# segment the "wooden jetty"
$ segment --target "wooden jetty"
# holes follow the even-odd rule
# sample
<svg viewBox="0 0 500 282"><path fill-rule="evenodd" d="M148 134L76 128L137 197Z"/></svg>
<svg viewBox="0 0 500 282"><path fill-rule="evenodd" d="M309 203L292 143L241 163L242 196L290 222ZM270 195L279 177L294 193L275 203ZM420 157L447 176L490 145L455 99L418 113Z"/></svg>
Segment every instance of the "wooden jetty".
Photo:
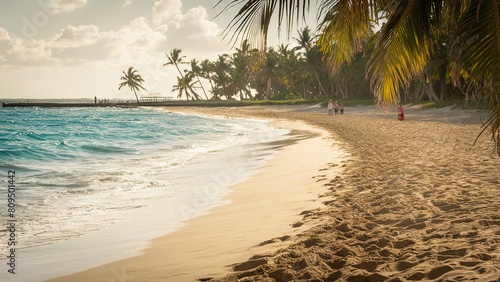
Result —
<svg viewBox="0 0 500 282"><path fill-rule="evenodd" d="M233 101L235 100L227 101L192 101L170 100L165 101L156 101L124 102L94 103L88 102L88 103L54 102L3 102L1 107L48 107L52 108L67 107L136 107L140 106L147 107L190 107L194 106L209 107L232 107L247 106L251 104L240 101Z"/></svg>

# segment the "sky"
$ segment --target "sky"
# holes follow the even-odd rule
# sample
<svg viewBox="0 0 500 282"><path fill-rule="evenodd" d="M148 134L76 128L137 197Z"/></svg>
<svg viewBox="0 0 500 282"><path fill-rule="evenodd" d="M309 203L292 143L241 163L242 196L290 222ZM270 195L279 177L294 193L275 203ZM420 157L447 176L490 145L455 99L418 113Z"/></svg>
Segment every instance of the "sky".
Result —
<svg viewBox="0 0 500 282"><path fill-rule="evenodd" d="M176 82L177 72L173 66L162 66L167 62L166 53L175 48L181 49L186 61L196 59L200 61L204 59L215 60L218 54L232 53L231 44L227 39L223 39L222 32L236 13L236 9L229 10L217 17L216 16L230 0L222 0L218 6L214 5L220 0L1 0L0 8L0 98L32 99L41 98L85 98L134 99L134 94L128 89L117 90L123 70L134 67L145 80L144 87L148 90L140 92L139 96L158 95L176 97L177 93L171 92L172 86ZM279 40L276 35L268 41L270 46L288 42L286 36L281 36Z"/></svg>

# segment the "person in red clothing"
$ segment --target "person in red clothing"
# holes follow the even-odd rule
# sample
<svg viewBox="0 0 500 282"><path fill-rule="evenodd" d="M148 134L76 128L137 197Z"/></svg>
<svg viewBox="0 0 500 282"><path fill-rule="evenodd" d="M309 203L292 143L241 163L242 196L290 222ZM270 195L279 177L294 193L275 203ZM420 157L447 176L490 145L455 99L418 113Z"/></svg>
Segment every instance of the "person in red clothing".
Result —
<svg viewBox="0 0 500 282"><path fill-rule="evenodd" d="M399 106L397 110L398 114L398 120L402 121L405 120L404 112L403 108L401 104L399 104Z"/></svg>

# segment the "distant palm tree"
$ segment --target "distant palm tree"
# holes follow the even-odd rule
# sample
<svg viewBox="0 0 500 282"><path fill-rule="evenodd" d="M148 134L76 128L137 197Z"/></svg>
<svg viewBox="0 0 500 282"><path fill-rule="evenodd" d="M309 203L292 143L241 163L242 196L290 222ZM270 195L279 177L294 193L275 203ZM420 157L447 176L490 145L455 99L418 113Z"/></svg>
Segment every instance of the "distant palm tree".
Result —
<svg viewBox="0 0 500 282"><path fill-rule="evenodd" d="M179 64L187 64L187 62L184 62L183 59L187 57L183 56L181 56L181 50L177 48L173 48L169 53L166 53L166 55L168 60L169 61L162 66L173 65L174 65L178 71L182 79L183 76L184 78L183 74L179 68Z"/></svg>
<svg viewBox="0 0 500 282"><path fill-rule="evenodd" d="M253 99L253 95L251 94L250 87L251 82L254 80L259 68L260 59L260 55L258 49L251 49L251 47L247 40L244 40L241 44L240 48L236 48L236 52L232 56L232 65L231 72L232 82L231 84L234 92L237 94L239 93L241 100L246 99Z"/></svg>
<svg viewBox="0 0 500 282"><path fill-rule="evenodd" d="M289 44L281 44L278 48L277 52L278 52L279 59L281 62L280 69L284 77L286 78L284 82L286 86L288 91L299 93L303 92L301 96L305 99L307 97L305 83L306 77L309 72L304 69L302 60L300 62L296 52L296 48L289 48ZM298 86L302 83L302 89Z"/></svg>
<svg viewBox="0 0 500 282"><path fill-rule="evenodd" d="M211 91L210 91L213 95L214 91L214 84L212 76L214 67L214 64L207 59L206 59L202 61L201 60L200 67L201 69L200 76L208 80L210 84L211 88Z"/></svg>
<svg viewBox="0 0 500 282"><path fill-rule="evenodd" d="M177 98L182 98L183 93L186 97L186 100L195 100L193 99L199 100L199 97L193 89L196 82L194 79L195 78L192 72L186 72L186 74L182 77L177 77L177 84L173 85L172 90L172 92L177 91L179 92Z"/></svg>
<svg viewBox="0 0 500 282"><path fill-rule="evenodd" d="M141 89L146 90L141 84L145 82L142 78L133 67L129 67L128 71L127 72L123 71L123 75L121 78L122 81L119 85L119 91L123 86L128 86L134 93L136 97L137 102L139 103L139 100L136 92L140 90Z"/></svg>
<svg viewBox="0 0 500 282"><path fill-rule="evenodd" d="M271 49L265 54L265 58L263 62L263 72L265 76L266 82L266 84L265 99L269 99L271 98L272 86L274 79L275 81L277 77L278 63L277 56L276 52L272 49Z"/></svg>
<svg viewBox="0 0 500 282"><path fill-rule="evenodd" d="M298 30L299 37L294 39L299 46L294 49L297 50L304 49L303 55L303 59L307 66L307 69L313 74L317 81L320 92L320 97L322 93L327 98L331 98L327 94L320 79L319 74L318 67L321 68L323 67L322 55L318 47L315 43L316 39L315 35L311 34L311 30L307 27L303 27L305 28Z"/></svg>
<svg viewBox="0 0 500 282"><path fill-rule="evenodd" d="M196 59L192 59L190 62L191 69L191 73L195 76L197 80L199 85L200 85L202 90L204 94L206 99L208 100L208 95L207 97L206 91L204 87L199 78L202 74L202 68L199 64L199 63Z"/></svg>
<svg viewBox="0 0 500 282"><path fill-rule="evenodd" d="M220 99L221 96L226 96L227 99L230 99L232 96L232 90L230 86L232 80L231 75L232 62L230 61L230 57L228 54L218 55L218 59L214 61L213 66L213 71L212 80L214 84L213 95L213 99L216 100Z"/></svg>

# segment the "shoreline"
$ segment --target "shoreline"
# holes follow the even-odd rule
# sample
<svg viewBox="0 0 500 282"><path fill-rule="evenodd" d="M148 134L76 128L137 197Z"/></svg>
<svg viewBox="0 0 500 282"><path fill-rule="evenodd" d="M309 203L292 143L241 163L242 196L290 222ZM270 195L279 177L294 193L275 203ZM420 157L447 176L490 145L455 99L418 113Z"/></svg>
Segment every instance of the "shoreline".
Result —
<svg viewBox="0 0 500 282"><path fill-rule="evenodd" d="M321 203L326 200L320 197L327 191L324 185L325 179L319 170L339 171L340 163L332 164L345 153L334 149L324 130L313 129L302 123L279 120L273 120L270 125L300 131L302 135L297 142L278 148L279 152L252 176L243 182L230 187L231 193L222 201L230 201L227 205L217 206L204 215L188 220L183 227L174 232L153 240L148 248L137 256L109 263L85 271L47 280L52 281L110 281L118 272L138 280L174 279L181 281L194 281L205 278L219 278L230 273L229 264L247 259L252 256L264 252L271 252L291 243L296 235L318 223L317 219L301 213L306 210L314 214L325 205ZM306 153L311 161L305 164L301 161ZM314 153L309 152L311 147L319 149ZM234 168L237 164L228 164L228 169ZM329 161L324 159L330 155Z"/></svg>

